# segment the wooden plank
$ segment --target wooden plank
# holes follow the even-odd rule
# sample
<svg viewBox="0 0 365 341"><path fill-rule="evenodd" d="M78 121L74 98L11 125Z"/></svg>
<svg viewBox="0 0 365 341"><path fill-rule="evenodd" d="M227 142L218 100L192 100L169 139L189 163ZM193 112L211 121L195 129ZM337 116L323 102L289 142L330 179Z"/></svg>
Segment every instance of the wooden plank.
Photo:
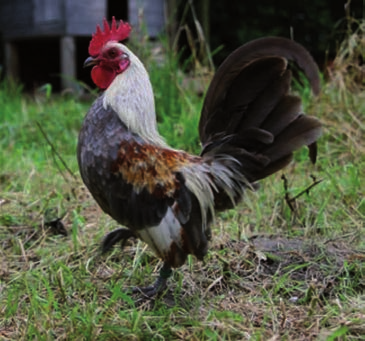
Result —
<svg viewBox="0 0 365 341"><path fill-rule="evenodd" d="M94 32L97 23L102 24L103 19L107 13L107 0L28 0L8 0L4 1L0 1L0 29L5 40L38 37L44 37L68 35L81 36L89 36Z"/></svg>
<svg viewBox="0 0 365 341"><path fill-rule="evenodd" d="M28 32L33 30L32 15L32 1L11 0L13 1L1 1L0 10L0 30L2 31L4 39L6 40L8 36L14 36L12 31L19 29L22 31L28 31Z"/></svg>
<svg viewBox="0 0 365 341"><path fill-rule="evenodd" d="M42 23L49 22L57 22L66 20L65 15L63 8L63 0L33 0L33 22L35 26Z"/></svg>
<svg viewBox="0 0 365 341"><path fill-rule="evenodd" d="M106 17L107 9L107 0L96 0L92 1L88 0L65 0L65 8L67 21L66 25L66 34L69 35L86 36L90 36L95 30L96 26L99 22L100 26L104 17Z"/></svg>
<svg viewBox="0 0 365 341"><path fill-rule="evenodd" d="M32 29L27 29L26 27L22 27L14 29L13 30L4 32L4 39L8 41L11 40L25 39L45 37L58 37L64 34L64 25L61 23L47 23L40 25L38 25Z"/></svg>

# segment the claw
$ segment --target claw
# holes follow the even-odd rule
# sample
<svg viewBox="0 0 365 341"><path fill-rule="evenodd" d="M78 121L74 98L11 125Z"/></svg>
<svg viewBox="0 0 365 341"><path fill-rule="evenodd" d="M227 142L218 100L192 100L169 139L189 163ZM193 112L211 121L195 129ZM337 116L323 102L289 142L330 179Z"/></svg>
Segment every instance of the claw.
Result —
<svg viewBox="0 0 365 341"><path fill-rule="evenodd" d="M160 270L159 276L153 285L152 285L145 287L136 287L132 289L132 293L141 293L147 297L150 298L155 296L163 292L167 287L167 279L172 275L172 271L170 266L166 264L164 264L162 268Z"/></svg>
<svg viewBox="0 0 365 341"><path fill-rule="evenodd" d="M103 254L111 250L112 247L117 243L121 241L121 248L123 249L124 246L126 241L130 238L135 236L135 235L131 230L124 228L118 228L105 235L102 241L101 248L101 250L102 254Z"/></svg>
<svg viewBox="0 0 365 341"><path fill-rule="evenodd" d="M145 287L135 287L132 289L132 293L141 293L146 296L150 298L164 291L167 287L167 279L159 277L158 277L155 283L152 285Z"/></svg>

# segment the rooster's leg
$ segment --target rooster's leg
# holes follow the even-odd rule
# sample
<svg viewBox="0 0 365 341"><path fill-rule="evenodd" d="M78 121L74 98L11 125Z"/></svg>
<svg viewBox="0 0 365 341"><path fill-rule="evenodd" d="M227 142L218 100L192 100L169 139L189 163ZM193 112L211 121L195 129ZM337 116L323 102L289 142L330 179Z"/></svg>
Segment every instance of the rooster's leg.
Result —
<svg viewBox="0 0 365 341"><path fill-rule="evenodd" d="M145 287L137 287L133 288L133 293L137 293L140 292L144 294L144 295L148 297L152 297L166 289L167 285L167 280L172 274L172 270L170 265L165 262L160 270L159 275L159 276L153 285Z"/></svg>
<svg viewBox="0 0 365 341"><path fill-rule="evenodd" d="M107 252L117 243L121 241L121 247L123 248L126 241L128 239L132 237L135 237L135 235L131 230L124 228L118 228L105 235L102 241L101 247L101 251L103 254Z"/></svg>

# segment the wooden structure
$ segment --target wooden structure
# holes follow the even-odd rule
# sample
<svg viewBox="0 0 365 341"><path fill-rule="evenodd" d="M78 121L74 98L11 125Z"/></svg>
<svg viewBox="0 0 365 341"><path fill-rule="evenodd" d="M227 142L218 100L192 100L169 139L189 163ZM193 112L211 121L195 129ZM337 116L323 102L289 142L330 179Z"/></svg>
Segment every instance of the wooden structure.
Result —
<svg viewBox="0 0 365 341"><path fill-rule="evenodd" d="M101 24L104 17L110 20L113 15L118 19L128 20L134 26L138 25L142 16L146 25L148 34L153 37L159 34L164 27L164 0L28 0L0 1L0 34L3 40L5 75L22 81L27 80L29 86L39 85L52 79L60 81L59 88L74 88L76 84L75 79L82 79L82 62L87 56L87 48L91 33L95 31L95 27L97 23Z"/></svg>

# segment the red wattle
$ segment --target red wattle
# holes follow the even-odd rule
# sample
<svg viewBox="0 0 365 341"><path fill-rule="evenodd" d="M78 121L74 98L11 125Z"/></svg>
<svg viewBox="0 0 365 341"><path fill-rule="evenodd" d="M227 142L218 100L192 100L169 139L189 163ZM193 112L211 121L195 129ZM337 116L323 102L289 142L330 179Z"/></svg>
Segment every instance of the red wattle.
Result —
<svg viewBox="0 0 365 341"><path fill-rule="evenodd" d="M115 77L116 75L114 71L112 69L103 67L98 65L94 66L91 72L91 76L94 83L101 89L106 89L111 83Z"/></svg>

